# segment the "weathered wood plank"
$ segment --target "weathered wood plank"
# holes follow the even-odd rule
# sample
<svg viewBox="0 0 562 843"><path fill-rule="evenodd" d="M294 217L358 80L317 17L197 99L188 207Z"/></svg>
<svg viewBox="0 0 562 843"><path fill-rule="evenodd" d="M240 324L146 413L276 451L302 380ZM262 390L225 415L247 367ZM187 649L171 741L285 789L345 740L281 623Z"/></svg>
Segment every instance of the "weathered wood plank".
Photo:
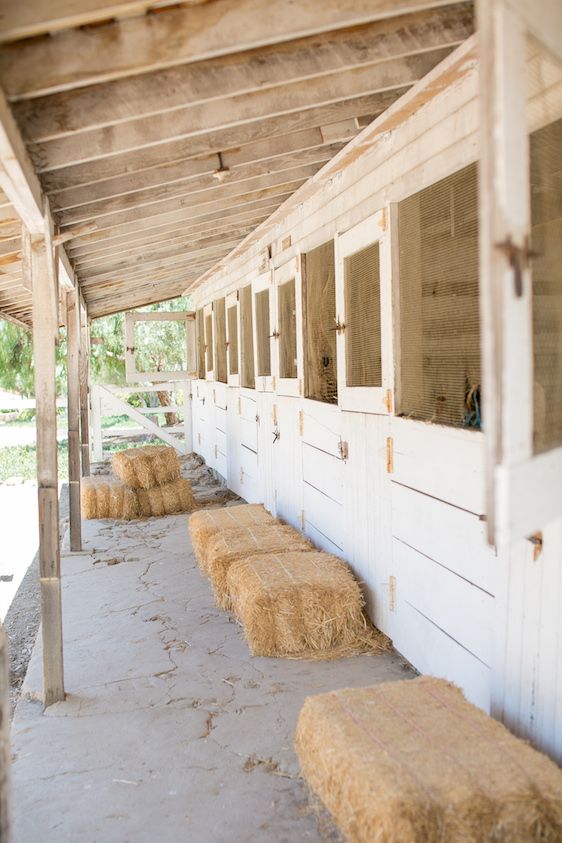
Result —
<svg viewBox="0 0 562 843"><path fill-rule="evenodd" d="M400 57L459 43L473 32L473 11L471 2L403 16L397 16L360 27L317 35L311 38L294 40L245 53L217 57L203 62L182 65L138 77L121 78L109 83L64 92L35 100L23 100L15 104L15 114L26 138L31 141L47 140L73 132L96 128L214 100L220 97L235 96L381 61L395 56Z"/></svg>
<svg viewBox="0 0 562 843"><path fill-rule="evenodd" d="M177 65L248 50L346 27L357 26L401 14L450 5L450 0L374 0L300 0L298 6L279 4L272 15L269 0L216 0L211 4L192 8L172 7L159 14L133 18L94 27L68 31L14 45L6 44L0 57L0 76L10 99L41 95Z"/></svg>
<svg viewBox="0 0 562 843"><path fill-rule="evenodd" d="M194 106L192 115L181 114L176 123L175 113L154 122L157 131L152 136L143 130L143 124L128 123L90 133L82 133L39 144L31 143L27 148L38 172L74 167L85 163L89 166L80 172L85 183L152 166L160 166L168 161L223 151L259 141L364 115L378 115L406 90L407 85L379 93L370 93L348 99L341 99L322 105L270 116L256 111L253 121L233 119L233 125L224 125L214 102L208 106ZM64 186L56 180L50 183L51 188ZM206 113L214 109L214 116Z"/></svg>
<svg viewBox="0 0 562 843"><path fill-rule="evenodd" d="M22 237L25 271L30 277L33 288L33 341L36 406L38 501L39 507L39 554L41 585L41 603L43 647L44 701L45 707L64 699L63 649L60 570L56 411L56 370L55 349L58 333L58 293L53 248L48 237L37 238L34 242L24 227ZM46 223L46 235L51 234Z"/></svg>
<svg viewBox="0 0 562 843"><path fill-rule="evenodd" d="M68 426L69 490L70 540L70 551L80 551L82 543L81 538L80 477L81 475L80 458L80 337L81 339L79 296L77 288L66 293L67 363L67 404Z"/></svg>
<svg viewBox="0 0 562 843"><path fill-rule="evenodd" d="M89 427L89 361L90 349L88 319L87 309L81 291L80 293L79 305L80 327L79 370L80 425L81 459L81 466L82 476L89 476L90 472Z"/></svg>

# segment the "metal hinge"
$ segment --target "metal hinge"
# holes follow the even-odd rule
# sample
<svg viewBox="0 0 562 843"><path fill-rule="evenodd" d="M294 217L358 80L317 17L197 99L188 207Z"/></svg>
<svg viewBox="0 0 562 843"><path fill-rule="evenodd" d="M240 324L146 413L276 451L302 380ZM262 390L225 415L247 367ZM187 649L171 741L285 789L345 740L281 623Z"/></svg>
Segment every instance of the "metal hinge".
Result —
<svg viewBox="0 0 562 843"><path fill-rule="evenodd" d="M305 514L304 510L301 510L301 515L300 519L301 525L301 530L304 531L305 527Z"/></svg>
<svg viewBox="0 0 562 843"><path fill-rule="evenodd" d="M242 466L240 469L240 483L243 484L244 476L244 470Z"/></svg>
<svg viewBox="0 0 562 843"><path fill-rule="evenodd" d="M218 458L218 447L215 443L214 449L215 459Z"/></svg>
<svg viewBox="0 0 562 843"><path fill-rule="evenodd" d="M299 435L303 437L304 431L304 411L300 409L298 416L298 427Z"/></svg>
<svg viewBox="0 0 562 843"><path fill-rule="evenodd" d="M385 405L388 414L392 413L393 402L392 399L392 392L391 388L386 390Z"/></svg>
<svg viewBox="0 0 562 843"><path fill-rule="evenodd" d="M387 473L393 473L394 468L393 445L393 437L387 437L386 442L386 463Z"/></svg>
<svg viewBox="0 0 562 843"><path fill-rule="evenodd" d="M389 611L394 612L396 611L396 576L390 575L388 582L388 605Z"/></svg>
<svg viewBox="0 0 562 843"><path fill-rule="evenodd" d="M528 541L533 544L533 561L537 560L541 554L543 549L543 536L540 531L528 537Z"/></svg>
<svg viewBox="0 0 562 843"><path fill-rule="evenodd" d="M238 400L238 414L241 415L241 399L239 395Z"/></svg>
<svg viewBox="0 0 562 843"><path fill-rule="evenodd" d="M338 446L340 457L345 463L349 457L349 443L340 439Z"/></svg>
<svg viewBox="0 0 562 843"><path fill-rule="evenodd" d="M501 251L506 257L510 266L513 271L514 289L516 297L521 297L523 294L523 271L529 267L531 259L540 256L540 254L530 249L529 236L525 237L524 246L517 246L512 240L511 235L507 235L505 241L495 244L495 248Z"/></svg>

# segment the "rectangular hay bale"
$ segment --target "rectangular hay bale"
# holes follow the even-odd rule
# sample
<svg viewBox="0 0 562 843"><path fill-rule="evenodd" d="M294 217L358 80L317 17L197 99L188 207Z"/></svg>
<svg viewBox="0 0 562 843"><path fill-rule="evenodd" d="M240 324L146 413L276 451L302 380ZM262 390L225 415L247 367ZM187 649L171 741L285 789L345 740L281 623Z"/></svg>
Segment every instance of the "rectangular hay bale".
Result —
<svg viewBox="0 0 562 843"><path fill-rule="evenodd" d="M189 532L194 552L200 565L204 565L206 561L206 554L207 548L214 537L223 530L252 526L271 525L277 523L271 514L267 512L261 504L244 504L236 506L205 510L194 513L189 520Z"/></svg>
<svg viewBox="0 0 562 843"><path fill-rule="evenodd" d="M117 452L112 456L112 467L117 478L130 488L147 490L170 483L181 478L181 469L178 454L174 448L167 446L145 446Z"/></svg>
<svg viewBox="0 0 562 843"><path fill-rule="evenodd" d="M527 843L553 843L562 839L562 773L553 762L510 733L505 727L465 700L461 690L444 680L423 676L416 679L385 683L365 688L345 689L307 698L300 713L296 733L296 748L302 771L312 791L319 796L350 843Z"/></svg>
<svg viewBox="0 0 562 843"><path fill-rule="evenodd" d="M313 547L310 541L292 527L276 522L272 524L225 530L214 536L207 547L205 562L201 565L202 570L210 579L218 608L229 609L231 604L227 584L227 575L231 564L240 559L247 559L257 554L288 551L311 551Z"/></svg>
<svg viewBox="0 0 562 843"><path fill-rule="evenodd" d="M118 480L102 476L81 478L81 515L86 519L104 519L108 518L130 520L139 516L139 509L135 491L130 489Z"/></svg>
<svg viewBox="0 0 562 843"><path fill-rule="evenodd" d="M175 481L155 488L136 490L140 512L143 517L156 517L192 511L195 507L195 503L190 483L187 479L181 478Z"/></svg>
<svg viewBox="0 0 562 843"><path fill-rule="evenodd" d="M364 612L364 600L358 583L348 565L340 559L322 551L299 551L256 555L246 559L238 559L230 565L227 576L227 586L233 611L242 623L251 654L263 656L284 656L304 658L340 658L363 652L380 652L388 647L388 639L372 627Z"/></svg>

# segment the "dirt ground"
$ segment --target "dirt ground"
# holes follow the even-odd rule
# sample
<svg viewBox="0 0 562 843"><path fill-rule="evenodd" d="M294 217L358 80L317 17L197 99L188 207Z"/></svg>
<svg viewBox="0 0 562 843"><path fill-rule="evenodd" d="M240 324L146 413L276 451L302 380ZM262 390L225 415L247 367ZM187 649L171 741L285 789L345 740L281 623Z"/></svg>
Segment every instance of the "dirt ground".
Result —
<svg viewBox="0 0 562 843"><path fill-rule="evenodd" d="M7 613L4 624L9 643L10 659L10 703L12 717L17 703L39 627L40 617L39 558L37 553L27 571ZM207 466L201 458L193 454L181 459L183 476L190 480L196 500L202 506L224 506L230 501L235 501L240 499L221 483L212 469ZM59 498L61 542L68 526L68 484L63 484ZM111 474L110 459L101 463L93 464L92 473L99 474Z"/></svg>

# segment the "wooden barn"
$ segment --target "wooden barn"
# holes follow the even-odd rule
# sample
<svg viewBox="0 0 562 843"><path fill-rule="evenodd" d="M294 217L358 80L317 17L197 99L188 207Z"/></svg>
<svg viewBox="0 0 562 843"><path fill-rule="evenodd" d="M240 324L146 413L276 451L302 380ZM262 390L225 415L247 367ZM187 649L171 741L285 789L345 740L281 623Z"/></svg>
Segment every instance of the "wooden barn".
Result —
<svg viewBox="0 0 562 843"><path fill-rule="evenodd" d="M72 549L80 551L80 482L101 455L101 395L88 387L88 326L98 317L127 310L127 374L130 382L185 380L185 449L199 454L233 492L297 529L321 549L346 561L363 586L370 619L417 671L451 681L479 708L562 763L562 10L557 0L462 0L309 0L271 5L264 0L156 0L37 0L19 5L0 2L0 254L0 316L31 327L35 345L45 704L64 698L54 379L56 337L62 322L67 328ZM183 372L140 373L135 370L135 324L147 318L184 320L189 363ZM184 294L191 298L190 314L146 314L135 309Z"/></svg>

